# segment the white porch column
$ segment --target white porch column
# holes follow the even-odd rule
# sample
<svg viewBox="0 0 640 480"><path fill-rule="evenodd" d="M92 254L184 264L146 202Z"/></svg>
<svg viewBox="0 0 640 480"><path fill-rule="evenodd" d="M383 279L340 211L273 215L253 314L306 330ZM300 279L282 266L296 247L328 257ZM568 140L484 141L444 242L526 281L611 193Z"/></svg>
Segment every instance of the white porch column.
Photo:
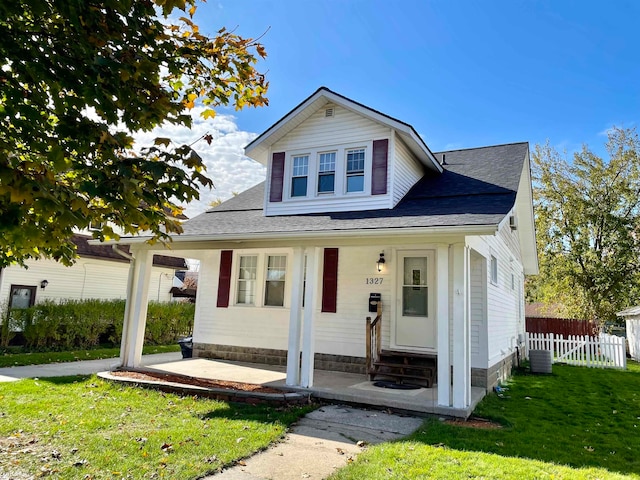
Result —
<svg viewBox="0 0 640 480"><path fill-rule="evenodd" d="M141 364L142 349L144 341L148 300L149 282L153 258L152 251L141 248L136 249L132 247L133 263L130 273L127 292L121 347L121 357L122 365L126 367L137 367Z"/></svg>
<svg viewBox="0 0 640 480"><path fill-rule="evenodd" d="M447 407L451 405L450 331L449 316L449 245L437 245L437 260L436 258L437 269L438 288L437 293L437 310L436 314L437 322L437 350L438 360L437 365L438 393L438 397L437 401L438 405Z"/></svg>
<svg viewBox="0 0 640 480"><path fill-rule="evenodd" d="M300 385L304 387L311 387L313 383L315 346L314 343L314 317L317 305L317 299L320 292L318 288L319 281L319 256L320 248L315 247L307 249L307 260L306 283L304 314L304 321L302 335L302 351L301 380Z"/></svg>
<svg viewBox="0 0 640 480"><path fill-rule="evenodd" d="M453 356L453 408L467 408L470 404L470 385L471 381L470 370L470 333L468 299L469 291L469 248L462 244L455 244L453 248L453 300L452 304Z"/></svg>
<svg viewBox="0 0 640 480"><path fill-rule="evenodd" d="M302 325L302 306L304 275L304 250L301 246L293 249L292 280L292 293L291 297L289 327L286 378L286 384L294 386L300 385L300 337Z"/></svg>

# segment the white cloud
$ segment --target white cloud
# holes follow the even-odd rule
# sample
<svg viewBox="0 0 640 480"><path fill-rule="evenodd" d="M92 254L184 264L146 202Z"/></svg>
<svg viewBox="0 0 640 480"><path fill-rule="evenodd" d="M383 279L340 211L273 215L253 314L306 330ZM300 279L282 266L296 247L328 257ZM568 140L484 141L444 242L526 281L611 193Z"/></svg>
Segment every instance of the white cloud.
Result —
<svg viewBox="0 0 640 480"><path fill-rule="evenodd" d="M258 136L254 133L239 130L234 117L230 115L217 115L212 119L204 120L199 115L203 108L196 107L192 110L193 124L191 129L168 124L158 127L150 132L141 132L135 135L136 148L152 145L155 137L168 137L177 145L190 144L208 133L212 135L213 140L209 146L205 140L200 140L193 147L203 159L207 169L206 175L214 181L215 189L203 188L200 192L200 200L192 202L186 206L185 214L190 218L207 210L210 202L219 198L225 200L231 197L233 192L241 192L264 180L266 170L262 165L245 156L243 152L244 147Z"/></svg>
<svg viewBox="0 0 640 480"><path fill-rule="evenodd" d="M614 127L623 128L631 128L635 127L635 121L630 121L632 122L622 122L619 124L612 124L604 129L602 131L598 132L598 136L604 136L608 137L614 130Z"/></svg>

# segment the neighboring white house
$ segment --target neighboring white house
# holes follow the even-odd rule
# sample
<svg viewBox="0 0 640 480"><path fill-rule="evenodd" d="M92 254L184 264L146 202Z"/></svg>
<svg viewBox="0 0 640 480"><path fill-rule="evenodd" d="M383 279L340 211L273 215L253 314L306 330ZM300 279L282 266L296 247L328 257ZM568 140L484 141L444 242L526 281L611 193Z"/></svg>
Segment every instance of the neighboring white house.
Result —
<svg viewBox="0 0 640 480"><path fill-rule="evenodd" d="M629 353L632 358L637 361L640 361L640 306L636 306L624 310L615 314L618 316L624 318L626 326L626 337Z"/></svg>
<svg viewBox="0 0 640 480"><path fill-rule="evenodd" d="M537 274L537 266L528 143L518 143L433 153L411 126L322 87L246 147L246 154L267 167L267 181L184 223L184 234L174 237L172 253L201 260L193 341L196 356L287 364L287 384L312 388L314 368L367 373L365 325L371 294L379 294L382 301L382 349L437 359L437 405L445 409L469 409L472 385L488 389L508 376L524 337L524 274ZM121 361L135 367L140 361L146 311L143 300L154 286L147 281L150 254L162 246L148 246L141 237L120 240L129 245L136 259Z"/></svg>
<svg viewBox="0 0 640 480"><path fill-rule="evenodd" d="M111 246L99 245L89 245L90 236L76 234L73 238L79 257L76 263L70 267L49 259L30 260L25 263L28 268L15 265L0 270L0 305L5 303L16 308L24 308L42 300L85 299L126 299L127 285L130 263L128 259L114 251ZM150 277L149 300L169 301L173 298L170 292L173 285L173 278L176 270L186 269L185 259L156 255Z"/></svg>

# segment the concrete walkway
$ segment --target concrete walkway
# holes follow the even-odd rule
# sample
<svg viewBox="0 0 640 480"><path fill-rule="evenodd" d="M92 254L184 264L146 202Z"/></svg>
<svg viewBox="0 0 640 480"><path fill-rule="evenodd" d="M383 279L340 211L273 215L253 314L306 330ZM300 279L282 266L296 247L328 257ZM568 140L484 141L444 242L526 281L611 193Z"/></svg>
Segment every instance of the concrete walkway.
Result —
<svg viewBox="0 0 640 480"><path fill-rule="evenodd" d="M304 479L317 480L324 479L338 469L343 467L369 444L374 444L397 439L410 434L420 427L425 419L421 418L388 414L380 411L358 409L346 406L324 406L308 414L297 423L286 436L284 441L218 474L206 477L205 480L297 480Z"/></svg>
<svg viewBox="0 0 640 480"><path fill-rule="evenodd" d="M119 363L119 358L108 358L110 359L92 360L36 365L0 368L0 382L16 381L25 378L40 378L60 376L81 375L88 375L115 368ZM168 362L175 362L182 358L180 351L167 353L146 355L142 357L142 365L152 365Z"/></svg>

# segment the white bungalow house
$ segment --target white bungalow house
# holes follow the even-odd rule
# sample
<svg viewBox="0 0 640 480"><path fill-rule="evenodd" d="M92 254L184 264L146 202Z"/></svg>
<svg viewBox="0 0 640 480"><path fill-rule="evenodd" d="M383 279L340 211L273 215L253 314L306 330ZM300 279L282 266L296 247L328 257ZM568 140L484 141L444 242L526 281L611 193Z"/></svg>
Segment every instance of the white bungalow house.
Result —
<svg viewBox="0 0 640 480"><path fill-rule="evenodd" d="M461 410L470 408L472 385L488 389L509 375L525 333L523 275L537 273L537 266L528 143L518 143L433 153L410 125L321 87L246 147L246 154L267 167L267 181L184 223L184 233L173 240L172 253L201 260L193 339L195 356L286 365L286 384L313 389L315 368L375 376L386 371L390 377L410 381L424 373L427 385L437 385L437 406ZM130 245L135 258L121 359L126 367L140 363L151 255L162 246L144 244L144 238L122 239ZM380 340L365 337L370 301L379 297L382 303ZM379 365L367 364L367 345L372 345L372 357ZM405 368L393 368L394 356Z"/></svg>
<svg viewBox="0 0 640 480"><path fill-rule="evenodd" d="M74 234L72 240L76 246L79 257L73 266L68 267L54 260L48 259L27 260L25 267L13 265L0 270L0 311L5 305L12 308L26 308L44 300L74 300L97 299L106 300L126 298L129 272L129 261L127 252L117 253L111 246L101 245L90 245L91 236L82 234ZM184 270L187 266L183 258L156 255L153 260L153 266L150 276L151 285L148 295L148 300L161 301L172 301L171 291L176 270Z"/></svg>

